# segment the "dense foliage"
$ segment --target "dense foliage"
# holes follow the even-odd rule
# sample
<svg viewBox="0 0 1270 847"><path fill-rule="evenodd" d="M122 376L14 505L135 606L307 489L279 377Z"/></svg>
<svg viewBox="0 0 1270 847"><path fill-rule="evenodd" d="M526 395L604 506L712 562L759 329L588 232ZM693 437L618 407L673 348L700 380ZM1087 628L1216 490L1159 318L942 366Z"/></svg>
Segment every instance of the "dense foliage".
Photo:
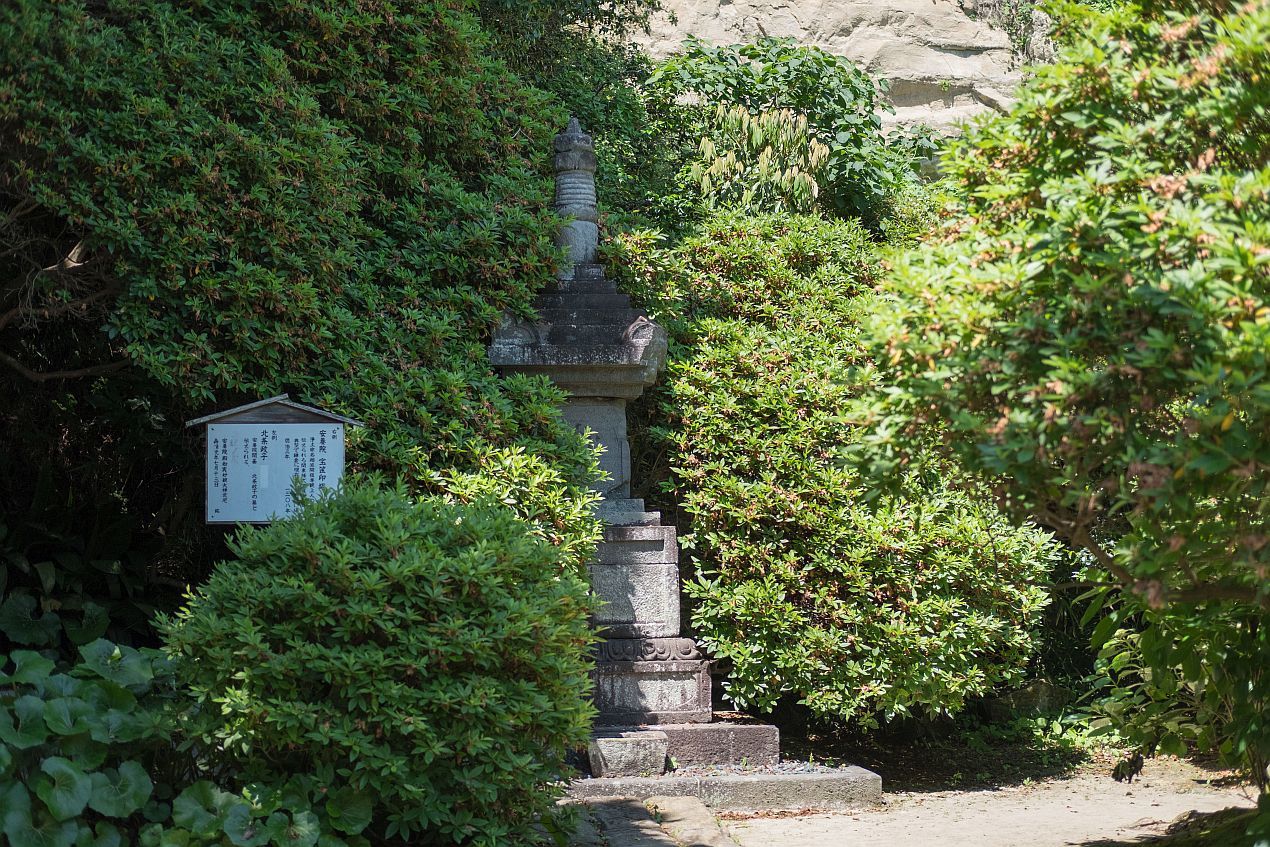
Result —
<svg viewBox="0 0 1270 847"><path fill-rule="evenodd" d="M871 724L879 717L957 711L968 697L1019 677L1033 648L1035 627L1047 596L1034 582L1046 576L1055 552L1045 533L1014 529L972 494L951 490L935 478L911 478L904 494L877 505L865 501L860 478L838 461L838 451L858 437L845 411L871 378L860 344L860 325L877 305L871 287L876 256L860 225L808 217L741 217L724 214L673 249L660 248L650 232L624 237L616 258L629 286L672 335L671 363L656 396L664 422L649 432L666 464L657 469L680 502L683 544L699 574L689 585L695 633L727 666L726 696L739 707L766 711L790 694L823 718Z"/></svg>
<svg viewBox="0 0 1270 847"><path fill-rule="evenodd" d="M537 537L501 503L462 506L435 499L416 502L402 489L382 491L372 486L346 486L342 494L308 504L299 516L263 530L244 530L232 544L237 558L219 565L178 614L159 622L179 680L202 705L185 727L255 781L282 785L291 774L311 774L332 792L346 790L367 801L371 839L497 845L535 842L533 824L552 812L554 797L548 785L561 778L563 754L587 738L592 710L587 702L589 633L587 585L566 569L568 554Z"/></svg>
<svg viewBox="0 0 1270 847"><path fill-rule="evenodd" d="M503 497L557 542L585 555L592 525L586 510L592 457L579 436L558 418L556 392L539 381L494 378L485 360L484 341L504 309L523 314L557 262L545 173L550 137L566 116L497 62L474 16L457 3L203 2L17 2L0 7L0 344L0 389L10 401L0 413L0 497L11 547L33 565L71 551L86 561L115 561L129 587L197 577L211 546L196 527L199 487L192 461L200 447L181 433L180 422L200 411L285 391L368 422L351 443L353 463L407 480L417 490ZM40 574L12 567L8 588L46 594ZM89 570L84 591L105 595L105 574Z"/></svg>
<svg viewBox="0 0 1270 847"><path fill-rule="evenodd" d="M764 37L752 43L717 47L695 39L685 42L685 51L663 62L649 79L649 87L670 96L695 95L710 107L721 105L740 107L756 116L764 112L788 110L807 118L813 138L829 150L819 182L821 205L830 212L877 223L884 214L890 197L911 177L913 145L898 136L889 139L882 130L882 112L892 109L884 98L886 85L849 61L816 48L797 45L792 40Z"/></svg>
<svg viewBox="0 0 1270 847"><path fill-rule="evenodd" d="M1109 615L1094 634L1101 644L1121 625L1145 628L1137 642L1156 694L1190 689L1219 729L1213 739L1224 753L1249 764L1260 782L1270 778L1270 675L1270 471L1270 202L1270 3L1166 2L1097 12L1077 5L1064 9L1066 47L1059 64L1038 70L1011 114L979 125L945 157L945 166L964 194L964 211L931 249L910 253L894 274L892 295L874 321L875 356L889 363L889 386L873 412L876 425L862 457L882 472L914 457L908 446L936 431L944 452L980 473L1014 515L1035 517L1093 556L1092 580L1124 586ZM1136 726L1144 743L1177 749L1185 738L1176 725L1151 721Z"/></svg>
<svg viewBox="0 0 1270 847"><path fill-rule="evenodd" d="M327 847L366 844L358 834L369 824L369 805L365 797L348 791L324 794L313 779L297 775L273 788L251 784L235 792L225 790L205 776L232 777L204 749L200 756L183 742L181 717L190 706L177 687L168 660L157 650L139 650L98 639L81 647L76 663L63 666L32 650L15 650L0 663L0 773L0 830L10 847L122 847L133 844L154 847L171 844L246 847L314 847L320 837ZM21 643L22 632L8 633Z"/></svg>

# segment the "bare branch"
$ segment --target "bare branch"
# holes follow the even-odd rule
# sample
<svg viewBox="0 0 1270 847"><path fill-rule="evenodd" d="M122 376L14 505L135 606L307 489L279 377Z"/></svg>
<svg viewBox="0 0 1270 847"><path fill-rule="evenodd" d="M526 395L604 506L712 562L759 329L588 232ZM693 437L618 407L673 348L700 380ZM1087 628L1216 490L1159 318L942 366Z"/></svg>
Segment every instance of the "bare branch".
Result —
<svg viewBox="0 0 1270 847"><path fill-rule="evenodd" d="M118 290L116 286L108 286L85 297L50 306L36 307L17 306L0 315L0 331L18 317L42 320L48 320L76 310L82 310L114 294Z"/></svg>
<svg viewBox="0 0 1270 847"><path fill-rule="evenodd" d="M79 369L45 372L34 371L7 354L0 352L0 362L4 363L30 381L39 383L56 380L78 378L101 375L121 370L129 364L129 360L121 360Z"/></svg>

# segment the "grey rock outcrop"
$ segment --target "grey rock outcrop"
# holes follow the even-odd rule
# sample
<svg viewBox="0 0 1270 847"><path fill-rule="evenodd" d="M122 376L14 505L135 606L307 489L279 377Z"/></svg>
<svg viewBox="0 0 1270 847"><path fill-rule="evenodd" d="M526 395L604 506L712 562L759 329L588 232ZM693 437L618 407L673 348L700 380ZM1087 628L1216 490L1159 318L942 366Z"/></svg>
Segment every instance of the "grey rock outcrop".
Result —
<svg viewBox="0 0 1270 847"><path fill-rule="evenodd" d="M678 50L683 39L691 34L713 43L736 43L765 35L785 37L852 59L891 83L890 95L897 112L892 121L903 124L924 123L946 131L958 122L986 110L1006 108L1020 79L1014 47L1006 32L966 9L958 0L765 0L664 0L666 11L655 18L651 34L640 39L654 57L663 57Z"/></svg>

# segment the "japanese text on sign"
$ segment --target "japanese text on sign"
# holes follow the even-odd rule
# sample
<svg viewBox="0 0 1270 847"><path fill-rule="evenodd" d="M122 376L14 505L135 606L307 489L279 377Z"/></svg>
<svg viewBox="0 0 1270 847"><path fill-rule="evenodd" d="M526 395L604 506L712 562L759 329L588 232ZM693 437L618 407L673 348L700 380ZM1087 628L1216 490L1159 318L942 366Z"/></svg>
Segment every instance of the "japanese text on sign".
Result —
<svg viewBox="0 0 1270 847"><path fill-rule="evenodd" d="M335 423L304 424L286 423L241 423L237 424L209 424L207 435L207 521L214 523L230 522L261 523L293 514L297 509L292 497L292 479L300 478L309 497L316 497L324 490L338 486L344 468L344 425Z"/></svg>

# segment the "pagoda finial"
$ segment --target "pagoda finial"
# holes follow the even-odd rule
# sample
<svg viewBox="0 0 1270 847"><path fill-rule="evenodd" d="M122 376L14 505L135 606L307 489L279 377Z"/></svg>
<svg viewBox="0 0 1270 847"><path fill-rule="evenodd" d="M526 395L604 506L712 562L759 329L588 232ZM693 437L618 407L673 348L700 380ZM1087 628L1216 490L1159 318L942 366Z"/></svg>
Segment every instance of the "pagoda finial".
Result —
<svg viewBox="0 0 1270 847"><path fill-rule="evenodd" d="M595 263L598 250L598 209L595 184L596 160L592 138L582 130L577 117L572 117L565 131L554 138L556 184L555 209L558 214L570 219L561 229L556 244L568 249L568 256L560 272L560 279L573 279L577 265Z"/></svg>

